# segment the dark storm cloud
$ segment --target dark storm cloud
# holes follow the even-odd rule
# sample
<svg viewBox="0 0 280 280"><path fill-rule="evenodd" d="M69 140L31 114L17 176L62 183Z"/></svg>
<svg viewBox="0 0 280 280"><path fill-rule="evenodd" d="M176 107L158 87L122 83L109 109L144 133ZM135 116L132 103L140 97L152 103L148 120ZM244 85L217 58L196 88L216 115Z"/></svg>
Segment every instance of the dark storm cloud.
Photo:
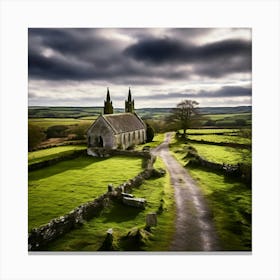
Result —
<svg viewBox="0 0 280 280"><path fill-rule="evenodd" d="M158 94L152 95L140 96L136 99L163 99L184 98L222 98L247 97L251 97L252 93L252 92L251 88L242 87L238 86L226 86L214 91L208 91L202 90L196 93L187 92L174 92L166 94Z"/></svg>
<svg viewBox="0 0 280 280"><path fill-rule="evenodd" d="M61 29L54 28L38 29L31 28L29 32L29 57L28 62L30 79L49 80L72 80L76 81L95 80L109 80L115 83L119 84L133 80L135 84L162 84L168 80L184 80L193 75L199 76L220 77L234 73L249 72L251 68L251 47L250 42L243 40L229 40L199 45L192 42L194 38L211 33L214 29L163 29L162 32L167 36L158 35L154 29L90 29L86 28L76 29L69 28ZM126 36L132 40L123 41L109 34L117 32ZM183 67L188 66L188 71ZM103 35L107 32L107 36Z"/></svg>
<svg viewBox="0 0 280 280"><path fill-rule="evenodd" d="M160 39L150 39L139 42L129 47L125 50L125 54L139 61L145 61L151 65L162 64L160 65L171 64L188 64L192 65L194 70L193 74L198 74L204 76L214 76L212 77L223 76L229 73L248 72L251 68L251 43L244 40L227 40L198 46L191 44L186 44L181 41L169 38L164 38Z"/></svg>

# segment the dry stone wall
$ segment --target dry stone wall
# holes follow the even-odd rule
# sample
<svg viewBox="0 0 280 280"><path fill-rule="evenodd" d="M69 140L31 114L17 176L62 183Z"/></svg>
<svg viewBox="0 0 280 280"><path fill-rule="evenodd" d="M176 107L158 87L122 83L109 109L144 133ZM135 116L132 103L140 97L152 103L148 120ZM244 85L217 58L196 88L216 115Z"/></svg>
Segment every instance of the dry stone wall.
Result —
<svg viewBox="0 0 280 280"><path fill-rule="evenodd" d="M59 157L44 161L32 164L31 163L28 167L28 172L40 169L44 167L50 166L59 162L66 160L73 159L82 155L86 155L86 150L76 150L69 154L65 155L63 155Z"/></svg>
<svg viewBox="0 0 280 280"><path fill-rule="evenodd" d="M221 164L205 160L204 158L200 156L195 152L191 150L190 150L187 155L186 157L189 158L191 158L188 164L191 165L197 165L211 169L216 171L220 171L228 175L239 177L243 176L242 175L240 167L240 165Z"/></svg>

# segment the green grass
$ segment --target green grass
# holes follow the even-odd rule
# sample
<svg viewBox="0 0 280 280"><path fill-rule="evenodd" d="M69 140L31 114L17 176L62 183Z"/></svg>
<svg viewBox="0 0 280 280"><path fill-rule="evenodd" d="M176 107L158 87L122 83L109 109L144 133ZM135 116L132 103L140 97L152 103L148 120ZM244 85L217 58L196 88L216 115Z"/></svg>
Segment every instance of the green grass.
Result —
<svg viewBox="0 0 280 280"><path fill-rule="evenodd" d="M137 197L145 197L148 203L146 209L142 210L116 203L111 204L100 216L87 222L80 228L70 232L50 244L47 250L54 251L97 251L101 246L106 236L106 232L109 228L113 228L114 244L117 250L124 251L135 250L158 251L168 251L169 245L174 232L175 209L173 188L170 185L170 179L167 173L165 177L154 179L146 180L142 186L136 188L131 192ZM152 212L156 212L162 203L164 211L158 215L158 225L152 228L152 233L141 247L129 247L122 239L132 228L144 228L146 214ZM162 161L158 159L155 164L155 167L164 167Z"/></svg>
<svg viewBox="0 0 280 280"><path fill-rule="evenodd" d="M233 164L242 163L251 164L251 159L252 155L251 150L247 149L243 149L228 147L212 145L204 144L191 143L191 147L192 146L197 150L199 155L205 158L206 160L222 164L222 163L229 164Z"/></svg>
<svg viewBox="0 0 280 280"><path fill-rule="evenodd" d="M201 141L201 140L218 143L224 142L226 143L230 143L247 144L251 144L251 139L249 138L240 137L236 136L215 135L190 135L189 134L188 139L192 140L196 140Z"/></svg>
<svg viewBox="0 0 280 280"><path fill-rule="evenodd" d="M218 121L225 120L230 120L241 119L250 120L252 115L252 113L244 113L240 114L219 114L203 115L206 117L212 120Z"/></svg>
<svg viewBox="0 0 280 280"><path fill-rule="evenodd" d="M203 134L207 134L224 133L236 133L240 130L236 129L229 129L217 128L215 129L189 129L188 128L187 133L193 134L194 133ZM182 134L182 129L181 132Z"/></svg>
<svg viewBox="0 0 280 280"><path fill-rule="evenodd" d="M52 159L69 154L71 154L72 151L86 149L86 146L84 145L70 145L68 146L64 146L51 148L39 150L38 151L30 152L28 154L28 164L32 164L48 160Z"/></svg>
<svg viewBox="0 0 280 280"><path fill-rule="evenodd" d="M196 180L208 202L213 215L214 222L221 242L222 250L233 251L251 250L251 200L252 194L250 186L247 186L239 180L230 179L221 174L202 169L203 168L187 167L192 177ZM186 153L184 149L185 145L173 139L172 143L170 146L175 156L184 167L188 160L184 159ZM228 149L226 153L219 149L220 157L224 154L225 159L228 161L236 160L239 149L231 151L232 155L230 157L230 152ZM214 159L216 150L212 150L217 147L215 146L201 144L202 149L208 150L209 155Z"/></svg>
<svg viewBox="0 0 280 280"><path fill-rule="evenodd" d="M81 204L93 199L107 191L107 186L110 182L116 186L137 175L141 170L142 159L138 158L133 158L121 156L109 158L96 158L84 156L71 160L61 162L49 167L43 168L37 171L29 172L28 205L28 210L29 230L34 227L37 227L48 222L52 219L65 214Z"/></svg>
<svg viewBox="0 0 280 280"><path fill-rule="evenodd" d="M188 168L192 177L197 181L203 192L208 202L213 214L214 220L222 245L223 250L251 250L251 211L252 213L251 205L252 201L251 200L252 193L250 188L246 187L243 183L226 178L222 175L214 173L198 168Z"/></svg>
<svg viewBox="0 0 280 280"><path fill-rule="evenodd" d="M28 121L29 124L36 125L46 130L48 127L58 125L67 125L65 126L80 124L86 124L89 126L91 125L93 121L91 119L89 120L82 119L66 118L30 118Z"/></svg>
<svg viewBox="0 0 280 280"><path fill-rule="evenodd" d="M152 142L144 143L146 144L137 145L136 148L137 150L141 150L144 148L142 147L149 146L150 148L154 148L161 144L164 140L164 133L157 133L154 137Z"/></svg>

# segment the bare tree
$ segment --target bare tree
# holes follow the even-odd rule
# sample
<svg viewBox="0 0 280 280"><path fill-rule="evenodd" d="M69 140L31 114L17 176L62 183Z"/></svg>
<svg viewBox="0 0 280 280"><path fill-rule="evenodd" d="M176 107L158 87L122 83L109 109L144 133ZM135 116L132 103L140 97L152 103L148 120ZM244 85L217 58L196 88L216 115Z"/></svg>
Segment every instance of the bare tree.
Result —
<svg viewBox="0 0 280 280"><path fill-rule="evenodd" d="M199 103L198 102L191 100L185 100L177 104L176 108L173 109L171 114L169 118L170 121L176 124L176 127L183 130L183 134L185 137L187 129L189 129L198 115L197 105L198 107Z"/></svg>

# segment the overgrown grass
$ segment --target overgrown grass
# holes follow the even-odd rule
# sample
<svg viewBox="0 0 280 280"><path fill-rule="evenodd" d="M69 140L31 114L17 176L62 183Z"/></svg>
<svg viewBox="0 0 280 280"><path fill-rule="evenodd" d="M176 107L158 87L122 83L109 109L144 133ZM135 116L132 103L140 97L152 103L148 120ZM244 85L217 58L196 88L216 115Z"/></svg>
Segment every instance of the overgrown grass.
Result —
<svg viewBox="0 0 280 280"><path fill-rule="evenodd" d="M113 228L114 244L115 250L126 251L135 250L158 251L168 251L169 245L174 232L175 207L173 189L170 185L170 180L168 174L164 177L155 179L146 180L142 186L134 189L132 193L137 197L145 197L148 203L145 210L138 209L117 203L113 203L98 217L86 223L79 229L73 230L51 244L47 249L51 251L97 251L101 246L106 236L106 232L109 228ZM162 213L158 215L158 225L152 228L151 234L147 234L149 238L140 246L136 244L130 245L123 240L128 232L135 228L143 229L145 226L145 218L147 213L159 211L162 207ZM164 167L162 161L158 159L155 165L157 167Z"/></svg>
<svg viewBox="0 0 280 280"><path fill-rule="evenodd" d="M49 167L43 168L37 171L29 172L28 209L29 230L34 227L36 227L48 222L52 219L65 214L81 204L93 199L107 191L107 185L110 183L117 185L137 175L141 170L142 159L121 156L104 159L105 158L96 158L84 156L71 160L61 162Z"/></svg>
<svg viewBox="0 0 280 280"><path fill-rule="evenodd" d="M207 200L213 214L215 224L221 243L223 250L231 251L236 251L251 250L251 199L252 195L251 190L251 186L247 186L237 179L230 179L219 173L215 173L201 168L187 167L192 177L196 180ZM186 156L185 144L177 142L174 138L170 147L175 157L181 162L184 167L187 162ZM201 146L205 146L204 149L208 149L210 154L212 154L212 158L215 157L215 152L210 145L201 144ZM233 149L231 157L237 159ZM224 153L225 159L230 155ZM240 149L235 149L235 151L240 151ZM220 150L221 155L223 154L222 150Z"/></svg>
<svg viewBox="0 0 280 280"><path fill-rule="evenodd" d="M86 149L86 146L84 145L71 145L67 146L55 147L52 148L44 149L28 153L28 164L31 164L40 162L48 160L62 156L69 154L71 154L71 152L75 150L79 150Z"/></svg>

